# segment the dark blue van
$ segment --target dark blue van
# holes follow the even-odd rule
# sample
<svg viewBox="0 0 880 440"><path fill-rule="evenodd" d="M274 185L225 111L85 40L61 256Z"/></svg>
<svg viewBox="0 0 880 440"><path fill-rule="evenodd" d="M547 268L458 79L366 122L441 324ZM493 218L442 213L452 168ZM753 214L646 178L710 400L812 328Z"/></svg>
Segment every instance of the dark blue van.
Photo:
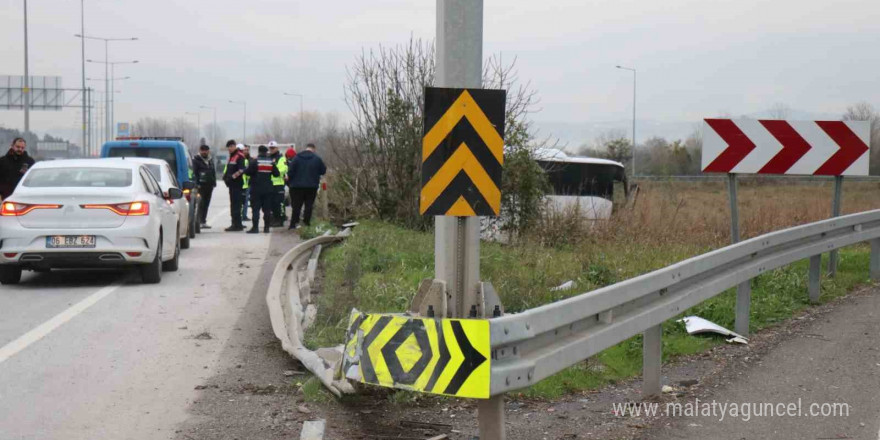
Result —
<svg viewBox="0 0 880 440"><path fill-rule="evenodd" d="M184 194L190 205L190 219L189 236L194 239L196 233L200 232L200 223L197 216L199 200L198 191L194 190L192 161L186 146L181 138L177 137L120 137L115 140L104 143L101 150L101 157L141 157L161 159L165 160L176 173L177 180L181 184Z"/></svg>

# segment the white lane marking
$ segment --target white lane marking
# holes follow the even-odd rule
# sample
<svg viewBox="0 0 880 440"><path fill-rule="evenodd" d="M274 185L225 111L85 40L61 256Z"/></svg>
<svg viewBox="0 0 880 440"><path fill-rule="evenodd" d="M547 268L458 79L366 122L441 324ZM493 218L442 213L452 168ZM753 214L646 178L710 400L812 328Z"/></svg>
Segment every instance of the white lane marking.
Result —
<svg viewBox="0 0 880 440"><path fill-rule="evenodd" d="M10 358L47 335L75 317L123 285L120 283L116 283L103 288L60 313L59 314L11 342L0 348L0 365Z"/></svg>

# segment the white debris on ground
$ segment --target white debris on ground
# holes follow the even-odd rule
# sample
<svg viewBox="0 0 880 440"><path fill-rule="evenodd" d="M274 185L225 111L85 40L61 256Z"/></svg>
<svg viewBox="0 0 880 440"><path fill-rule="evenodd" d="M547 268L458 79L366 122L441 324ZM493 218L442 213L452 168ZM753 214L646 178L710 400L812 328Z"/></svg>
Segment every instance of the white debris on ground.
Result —
<svg viewBox="0 0 880 440"><path fill-rule="evenodd" d="M562 291L569 290L573 289L576 285L576 283L572 280L570 280L563 283L556 287L550 289L550 291Z"/></svg>
<svg viewBox="0 0 880 440"><path fill-rule="evenodd" d="M714 333L730 337L727 342L731 343L748 344L748 338L745 337L705 319L695 316L687 316L676 322L685 322L687 332L692 335L704 333Z"/></svg>

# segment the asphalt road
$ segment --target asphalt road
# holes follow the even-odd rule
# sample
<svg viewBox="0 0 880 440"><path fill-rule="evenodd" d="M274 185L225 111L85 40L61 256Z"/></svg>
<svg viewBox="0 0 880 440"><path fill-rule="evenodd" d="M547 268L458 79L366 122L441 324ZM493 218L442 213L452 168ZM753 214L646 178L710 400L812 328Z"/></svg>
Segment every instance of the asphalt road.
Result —
<svg viewBox="0 0 880 440"><path fill-rule="evenodd" d="M845 300L828 312L820 315L749 367L743 369L727 383L722 383L700 398L703 404L696 404L695 398L689 397L679 402L712 411L707 405L717 402L714 413L708 412L699 417L667 417L662 424L639 438L660 440L685 439L853 439L880 440L880 341L880 289L875 287ZM754 404L771 404L775 407L769 413L767 407L759 409ZM731 405L739 405L739 416L732 416ZM743 404L749 404L748 416L741 411ZM722 421L721 405L729 406ZM786 405L780 416L780 404Z"/></svg>
<svg viewBox="0 0 880 440"><path fill-rule="evenodd" d="M218 188L208 217L213 229L203 231L181 255L179 272L164 272L160 285L141 285L137 274L130 271L59 270L46 274L26 272L20 285L0 287L0 439L150 439L174 437L175 427L188 418L187 409L199 393L193 388L217 372L221 350L236 329L235 325L258 277L273 234L226 233L221 230L228 225L228 202L224 188Z"/></svg>

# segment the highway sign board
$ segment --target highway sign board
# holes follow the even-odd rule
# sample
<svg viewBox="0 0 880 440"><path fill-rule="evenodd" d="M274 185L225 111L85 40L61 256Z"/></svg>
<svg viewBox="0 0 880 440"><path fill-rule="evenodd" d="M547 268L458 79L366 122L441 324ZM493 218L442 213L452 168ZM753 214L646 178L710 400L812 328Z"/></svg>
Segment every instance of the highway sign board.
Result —
<svg viewBox="0 0 880 440"><path fill-rule="evenodd" d="M867 176L868 172L870 126L868 121L812 121L704 119L703 130L702 171L708 173L786 174L794 175Z"/></svg>
<svg viewBox="0 0 880 440"><path fill-rule="evenodd" d="M506 95L505 90L437 88L427 87L425 92L424 131L422 155L422 183L420 203L420 213L424 215L468 216L499 216L501 200L500 192L504 143L503 138Z"/></svg>
<svg viewBox="0 0 880 440"><path fill-rule="evenodd" d="M24 96L29 97L30 110L49 110L60 111L65 104L61 77L37 76L29 76L29 86L27 91L24 87L24 76L18 76L0 75L0 109L7 110L20 110L24 108Z"/></svg>
<svg viewBox="0 0 880 440"><path fill-rule="evenodd" d="M127 122L121 122L117 123L117 137L127 137L131 136L130 129L130 124Z"/></svg>

